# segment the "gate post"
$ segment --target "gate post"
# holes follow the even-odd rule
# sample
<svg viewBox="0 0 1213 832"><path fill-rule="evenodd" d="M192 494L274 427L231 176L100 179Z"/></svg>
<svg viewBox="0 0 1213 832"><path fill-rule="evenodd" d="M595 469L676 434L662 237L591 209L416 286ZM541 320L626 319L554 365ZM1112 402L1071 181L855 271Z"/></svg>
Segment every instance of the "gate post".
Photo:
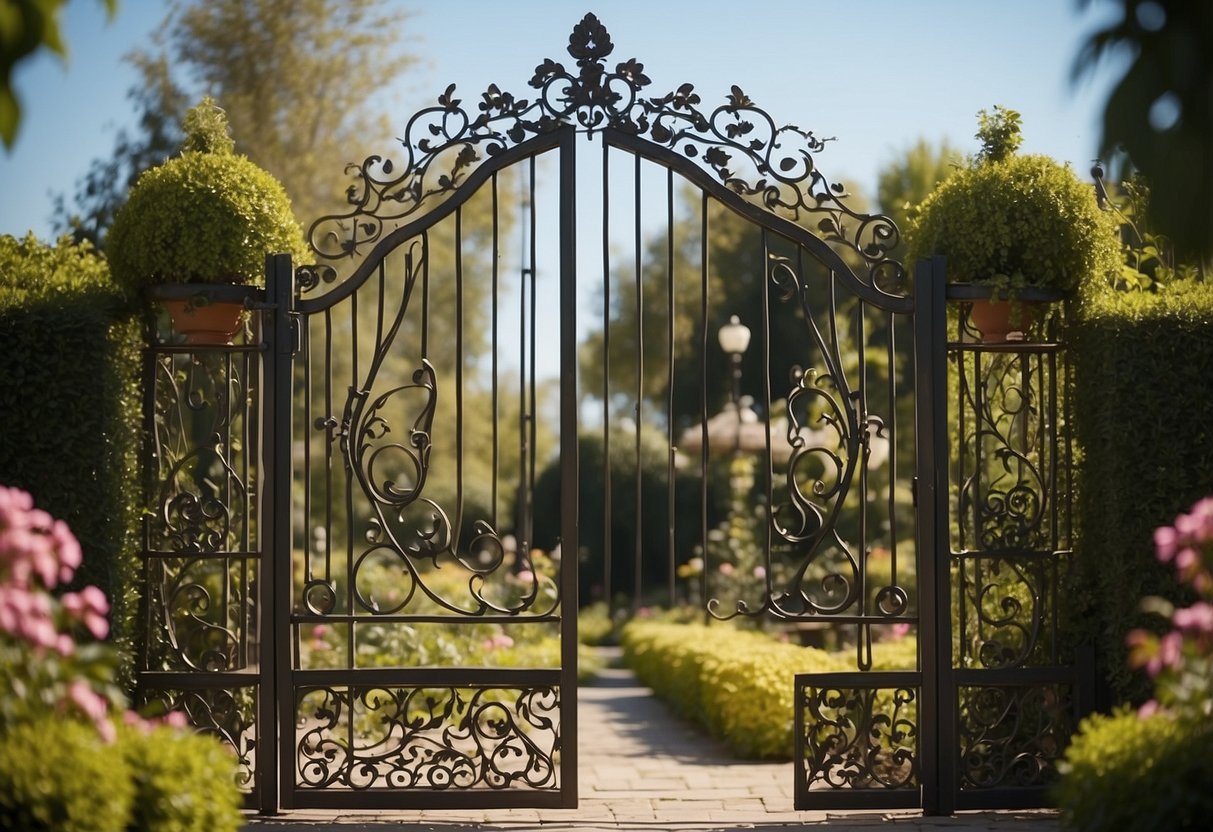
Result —
<svg viewBox="0 0 1213 832"><path fill-rule="evenodd" d="M291 561L291 365L296 340L293 319L294 277L290 254L267 255L266 268L266 296L270 309L265 327L264 342L267 353L265 359L263 461L263 489L266 511L262 512L264 543L259 579L260 635L260 688L258 704L259 740L257 755L258 808L262 813L275 814L283 808L282 796L288 792L292 768L284 762L290 759L284 745L291 738L282 729L282 720L290 711L291 689L289 671L289 620Z"/></svg>
<svg viewBox="0 0 1213 832"><path fill-rule="evenodd" d="M953 713L949 687L942 682L951 663L949 570L940 542L947 539L947 476L948 470L945 275L945 257L936 256L918 261L915 268L914 295L915 299L916 459L917 563L920 599L919 622L919 658L922 675L922 710L919 721L922 804L925 815L952 815L955 809L952 749L956 747L955 727L949 715Z"/></svg>

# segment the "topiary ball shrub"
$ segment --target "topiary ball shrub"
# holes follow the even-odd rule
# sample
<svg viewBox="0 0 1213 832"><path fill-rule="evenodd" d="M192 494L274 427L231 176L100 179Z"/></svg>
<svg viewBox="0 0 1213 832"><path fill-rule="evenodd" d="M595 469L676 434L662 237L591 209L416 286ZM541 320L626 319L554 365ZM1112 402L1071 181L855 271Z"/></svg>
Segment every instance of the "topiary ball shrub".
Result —
<svg viewBox="0 0 1213 832"><path fill-rule="evenodd" d="M186 139L181 154L144 173L132 188L127 202L118 210L105 244L114 279L131 293L147 284L202 283L262 284L266 254L289 253L302 258L305 250L301 231L284 188L272 175L233 150L224 116L207 98L185 118Z"/></svg>
<svg viewBox="0 0 1213 832"><path fill-rule="evenodd" d="M15 832L125 832L131 812L134 789L130 768L117 745L105 745L93 726L65 719L43 719L14 726L0 736L0 829Z"/></svg>
<svg viewBox="0 0 1213 832"><path fill-rule="evenodd" d="M907 231L910 260L944 254L950 282L991 284L1011 295L1025 286L1047 287L1069 292L1089 277L1120 273L1118 226L1112 215L1099 209L1092 186L1079 180L1070 168L1045 155L1013 155L1018 143L1018 115L1009 121L984 117L979 135L987 149L967 166L946 180L924 201Z"/></svg>
<svg viewBox="0 0 1213 832"><path fill-rule="evenodd" d="M236 832L244 822L240 809L241 796L235 784L236 763L230 751L213 737L166 726L152 728L128 727L120 735L119 745L126 760L134 771L135 799L129 828L134 832Z"/></svg>
<svg viewBox="0 0 1213 832"><path fill-rule="evenodd" d="M1208 829L1213 815L1213 759L1208 750L1213 730L1207 721L1188 723L1160 712L1145 719L1126 709L1109 716L1097 714L1083 721L1061 764L1062 776L1055 793L1062 816L1062 828L1068 832L1194 832Z"/></svg>

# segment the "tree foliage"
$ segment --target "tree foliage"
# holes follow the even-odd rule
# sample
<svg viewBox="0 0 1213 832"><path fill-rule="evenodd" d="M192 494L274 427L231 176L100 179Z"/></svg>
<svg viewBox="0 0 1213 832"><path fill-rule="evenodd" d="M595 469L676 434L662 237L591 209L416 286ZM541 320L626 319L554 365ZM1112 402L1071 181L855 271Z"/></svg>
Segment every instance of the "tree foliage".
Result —
<svg viewBox="0 0 1213 832"><path fill-rule="evenodd" d="M791 242L743 218L714 198L706 201L708 234L706 270L703 263L703 207L696 190L689 188L679 192L673 227L650 236L642 245L639 281L634 260L617 257L609 295L609 352L602 318L607 296L599 292L598 326L585 337L580 357L583 392L601 399L606 395L616 416L631 415L639 389L644 419L666 424L672 396L674 428L681 429L700 420L704 407L710 416L719 411L731 394L731 361L718 344L717 331L734 315L753 332L751 345L742 356L740 394L754 396L760 410L786 396L794 382L794 371L822 365L803 314L800 295L788 295L771 273L777 261L799 274L805 288L805 299L822 331L828 333L831 277L828 268L810 255L800 254ZM844 290L838 295L837 333L844 359L853 362L853 298ZM673 377L671 386L669 329L673 309ZM866 211L862 196L848 198L852 210ZM669 263L673 264L673 306L670 302ZM858 257L841 246L838 253L845 259ZM706 281L707 318L702 314ZM769 356L763 349L769 339ZM766 400L766 383L772 395Z"/></svg>
<svg viewBox="0 0 1213 832"><path fill-rule="evenodd" d="M382 0L175 0L149 47L128 55L141 79L129 92L140 118L137 132L119 132L111 158L95 160L77 187L71 206L60 197L55 219L59 228L96 241L104 237L116 209L139 174L169 157L181 143L178 127L190 103L208 94L224 109L238 142L235 149L282 181L305 228L314 218L343 204L342 166L362 161L392 135L385 118L373 110L374 90L391 81L415 61L400 49L405 13L388 7Z"/></svg>
<svg viewBox="0 0 1213 832"><path fill-rule="evenodd" d="M1128 69L1111 91L1105 104L1100 153L1106 157L1126 152L1134 167L1148 178L1155 195L1149 210L1156 226L1171 238L1181 258L1213 256L1213 99L1213 50L1213 4L1186 0L1112 0L1123 9L1121 16L1093 33L1081 51L1074 66L1075 77L1092 74L1110 55L1130 54Z"/></svg>
<svg viewBox="0 0 1213 832"><path fill-rule="evenodd" d="M45 48L65 58L67 54L67 46L61 35L58 17L67 0L6 0L0 12L0 140L10 150L16 138L21 116L20 103L12 87L12 73L17 64ZM108 16L113 17L117 7L117 0L103 0Z"/></svg>

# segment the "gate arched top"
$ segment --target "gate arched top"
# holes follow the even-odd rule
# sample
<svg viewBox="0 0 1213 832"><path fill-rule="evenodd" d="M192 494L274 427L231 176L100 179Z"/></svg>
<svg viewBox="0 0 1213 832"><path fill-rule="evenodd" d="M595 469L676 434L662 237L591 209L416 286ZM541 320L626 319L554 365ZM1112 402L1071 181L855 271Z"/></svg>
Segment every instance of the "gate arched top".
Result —
<svg viewBox="0 0 1213 832"><path fill-rule="evenodd" d="M853 250L867 273L859 276L843 263L842 275L854 282L859 293L903 294L906 274L902 263L889 256L901 238L894 221L885 215L858 213L845 204L845 189L825 178L812 157L830 142L791 124L780 126L735 85L725 103L706 113L691 83L660 97L646 97L642 93L651 82L635 58L607 67L606 60L614 49L609 33L592 12L573 27L567 52L576 62L576 74L551 58L539 64L528 84L538 92L536 98L519 98L493 84L480 97L474 111L456 97L451 84L433 106L418 111L406 125L401 163L376 155L346 169L356 178L347 190L348 211L318 218L308 230L309 246L325 262L364 257L402 224L410 225L453 196L482 165L533 138L572 127L590 133L610 129L665 150L696 165L745 202L801 227L820 242ZM316 283L322 271L335 278L333 268L305 269L305 288Z"/></svg>

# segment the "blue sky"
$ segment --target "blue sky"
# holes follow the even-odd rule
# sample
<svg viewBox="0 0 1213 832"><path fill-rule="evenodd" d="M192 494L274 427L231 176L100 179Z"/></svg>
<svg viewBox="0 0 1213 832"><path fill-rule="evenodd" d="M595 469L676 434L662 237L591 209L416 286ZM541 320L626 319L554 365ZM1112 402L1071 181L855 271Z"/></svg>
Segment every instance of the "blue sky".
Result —
<svg viewBox="0 0 1213 832"><path fill-rule="evenodd" d="M1082 11L1074 0L915 0L799 0L752 0L729 4L680 0L602 0L577 3L534 0L414 0L400 5L413 11L402 48L422 59L405 80L381 91L392 123L402 129L410 114L455 82L465 99L495 82L503 89L529 95L526 82L542 58L566 59L567 33L587 10L595 12L611 32L618 61L633 57L644 63L655 95L692 81L708 106L722 101L735 83L777 120L837 138L816 160L829 177L850 179L872 194L878 169L919 136L936 141L945 137L971 151L977 110L1001 103L1023 113L1026 152L1042 152L1072 163L1084 177L1097 146L1099 109L1116 70L1107 68L1093 81L1071 85L1070 67L1086 34L1093 28L1103 8ZM48 54L22 65L14 79L26 113L15 149L0 154L0 233L51 235L52 193L70 192L93 158L110 154L116 129L132 119L126 92L135 77L121 56L150 37L166 7L160 0L122 0L117 18L108 24L98 0L74 0L63 14L71 55L66 65ZM335 177L346 160L334 160Z"/></svg>

